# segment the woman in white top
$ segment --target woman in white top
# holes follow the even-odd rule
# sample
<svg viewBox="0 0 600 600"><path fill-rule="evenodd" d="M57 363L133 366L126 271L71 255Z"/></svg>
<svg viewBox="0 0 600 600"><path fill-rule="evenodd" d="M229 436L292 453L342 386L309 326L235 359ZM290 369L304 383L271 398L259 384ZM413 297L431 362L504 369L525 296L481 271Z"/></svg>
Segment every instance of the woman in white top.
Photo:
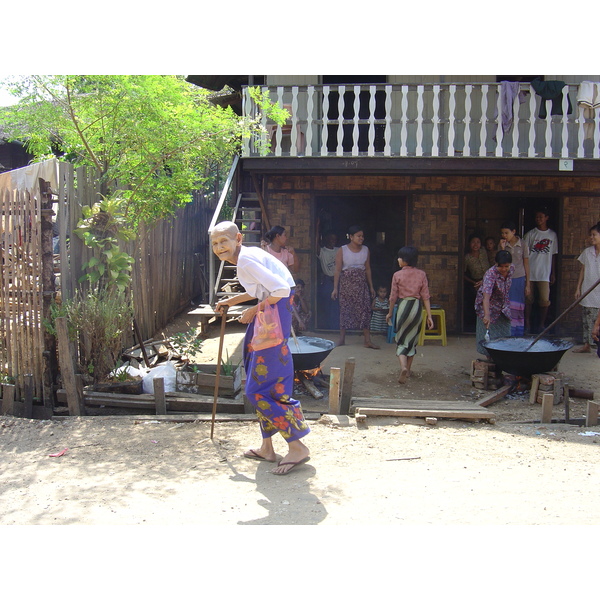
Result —
<svg viewBox="0 0 600 600"><path fill-rule="evenodd" d="M309 460L309 450L301 440L310 430L303 416L300 403L292 397L294 381L293 359L287 343L291 328L294 279L282 264L260 248L242 246L242 236L234 222L221 222L211 232L211 242L213 251L220 260L236 265L238 279L246 292L220 301L216 304L216 311L221 313L224 306L232 306L255 299L259 299L259 304L248 308L241 314L240 321L248 324L243 347L244 365L247 377L245 388L246 396L256 410L262 436L262 446L247 451L244 455L248 459L275 462L277 458L272 441L274 435L279 432L288 444L288 453L271 472L277 475L285 475L295 467ZM255 317L260 305L267 302L276 308L280 319L284 339L282 343L266 349L253 350L251 343L254 332Z"/></svg>
<svg viewBox="0 0 600 600"><path fill-rule="evenodd" d="M364 345L368 348L379 349L379 347L373 344L370 337L371 306L375 293L372 281L369 249L363 245L364 239L364 234L361 227L351 226L348 232L349 243L340 248L336 256L336 268L334 276L334 288L331 296L335 301L339 296L340 308L340 338L338 345L344 345L346 329L362 329L364 337Z"/></svg>

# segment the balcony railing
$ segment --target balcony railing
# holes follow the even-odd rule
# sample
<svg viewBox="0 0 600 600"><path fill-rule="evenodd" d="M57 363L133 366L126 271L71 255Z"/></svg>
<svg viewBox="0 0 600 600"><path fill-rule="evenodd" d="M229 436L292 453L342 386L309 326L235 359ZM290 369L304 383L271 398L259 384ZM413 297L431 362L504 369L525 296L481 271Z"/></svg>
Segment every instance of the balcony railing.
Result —
<svg viewBox="0 0 600 600"><path fill-rule="evenodd" d="M271 149L266 158L287 156L328 157L336 156L401 157L434 157L596 159L600 157L599 146L600 137L598 117L593 109L586 109L577 103L578 85L568 85L563 88L562 101L542 99L528 83L520 85L519 92L508 101L500 83L475 84L283 86L262 88L272 100L287 108L291 116L282 127L262 118L266 131L262 138L271 142ZM260 156L258 139L245 140L244 157ZM248 92L244 90L244 115L255 115L257 110Z"/></svg>

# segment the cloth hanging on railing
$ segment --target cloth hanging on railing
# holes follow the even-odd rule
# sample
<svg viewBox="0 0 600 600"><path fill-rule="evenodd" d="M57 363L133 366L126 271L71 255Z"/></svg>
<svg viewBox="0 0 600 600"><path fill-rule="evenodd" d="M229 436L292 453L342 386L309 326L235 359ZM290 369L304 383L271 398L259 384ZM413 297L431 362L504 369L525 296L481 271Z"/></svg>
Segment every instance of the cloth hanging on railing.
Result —
<svg viewBox="0 0 600 600"><path fill-rule="evenodd" d="M595 127L595 112L596 108L600 107L600 82L584 81L580 83L576 101L578 105L583 109L583 115L586 120L584 124L584 139L593 139Z"/></svg>
<svg viewBox="0 0 600 600"><path fill-rule="evenodd" d="M520 105L525 101L526 92L520 90L520 82L504 81L500 81L501 112L503 133L507 133L513 125L514 113L513 107L515 98L518 94ZM497 108L493 117L497 119Z"/></svg>
<svg viewBox="0 0 600 600"><path fill-rule="evenodd" d="M552 100L551 115L563 115L563 111L562 107L563 101L563 89L567 84L563 81L556 80L546 81L536 78L530 84L533 89L542 99L538 117L544 120L547 116L546 105L546 100ZM567 91L568 108L567 111L568 115L572 113L572 107L570 99Z"/></svg>

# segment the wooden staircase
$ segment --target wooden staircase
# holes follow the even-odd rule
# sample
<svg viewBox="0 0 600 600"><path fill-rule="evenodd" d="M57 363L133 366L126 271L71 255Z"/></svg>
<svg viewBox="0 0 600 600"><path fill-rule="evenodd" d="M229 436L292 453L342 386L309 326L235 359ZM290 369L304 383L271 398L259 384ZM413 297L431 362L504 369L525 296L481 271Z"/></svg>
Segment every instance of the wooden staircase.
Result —
<svg viewBox="0 0 600 600"><path fill-rule="evenodd" d="M244 245L261 247L262 232L263 218L261 204L257 194L244 192L238 195L232 218L242 233ZM237 279L235 265L224 262L220 262L214 286L214 297L216 301L224 297L228 297L243 291Z"/></svg>

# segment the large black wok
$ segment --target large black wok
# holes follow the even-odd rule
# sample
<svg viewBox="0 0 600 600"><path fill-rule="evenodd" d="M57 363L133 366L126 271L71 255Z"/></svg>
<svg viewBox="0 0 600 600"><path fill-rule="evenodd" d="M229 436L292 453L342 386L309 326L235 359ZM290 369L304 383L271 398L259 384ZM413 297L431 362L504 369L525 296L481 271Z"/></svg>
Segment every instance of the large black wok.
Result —
<svg viewBox="0 0 600 600"><path fill-rule="evenodd" d="M499 366L501 370L511 374L525 377L553 370L559 362L566 351L573 346L571 342L559 339L539 339L532 347L532 341L537 338L530 336L523 337L507 337L494 339L481 344L486 348L495 364Z"/></svg>
<svg viewBox="0 0 600 600"><path fill-rule="evenodd" d="M294 370L312 370L318 368L323 360L328 356L335 346L334 342L321 338L305 336L298 336L295 339L293 336L288 339L288 345L293 357Z"/></svg>

